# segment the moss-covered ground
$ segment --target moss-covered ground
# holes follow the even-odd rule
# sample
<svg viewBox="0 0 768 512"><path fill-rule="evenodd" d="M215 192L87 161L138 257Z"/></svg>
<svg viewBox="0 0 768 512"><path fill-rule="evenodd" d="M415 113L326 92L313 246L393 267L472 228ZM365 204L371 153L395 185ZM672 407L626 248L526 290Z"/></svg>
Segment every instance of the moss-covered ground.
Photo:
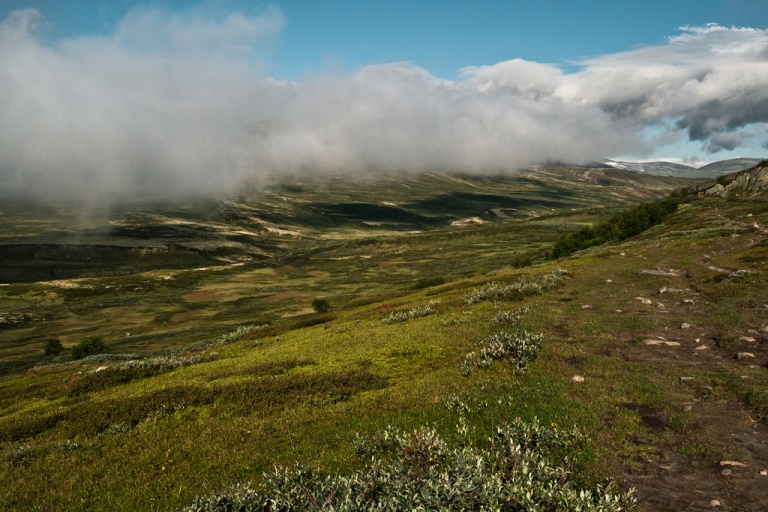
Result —
<svg viewBox="0 0 768 512"><path fill-rule="evenodd" d="M63 282L14 283L0 288L2 314L22 315L18 323L0 331L4 378L0 383L0 502L5 509L169 510L189 505L195 497L221 491L238 482L257 481L272 467L300 463L327 471L350 471L360 466L353 449L355 436L395 425L404 430L431 424L449 440L463 414L471 434L481 441L492 426L517 417L579 428L590 440L577 455L578 480L587 487L611 477L624 489L635 486L641 509L674 510L718 500L729 510L756 510L768 497L768 427L768 290L766 274L768 203L764 197L734 200L708 199L685 204L661 225L619 245L594 248L558 261L545 261L546 250L560 234L606 215L605 209L555 210L539 217L336 240L327 230L323 243L271 263L235 262L192 268L157 269ZM488 335L506 327L544 334L542 351L522 373L507 359L465 373L465 358ZM551 287L498 300L468 301L468 294L490 282L509 284L534 281L561 269L568 273ZM46 337L58 337L66 349L90 335L103 336L112 354L70 363L66 351L57 357L42 356ZM382 322L389 314L429 306L431 312L398 322ZM325 297L333 307L329 313L313 313L311 302ZM440 278L445 283L414 290L425 278ZM457 403L468 404L461 415Z"/></svg>

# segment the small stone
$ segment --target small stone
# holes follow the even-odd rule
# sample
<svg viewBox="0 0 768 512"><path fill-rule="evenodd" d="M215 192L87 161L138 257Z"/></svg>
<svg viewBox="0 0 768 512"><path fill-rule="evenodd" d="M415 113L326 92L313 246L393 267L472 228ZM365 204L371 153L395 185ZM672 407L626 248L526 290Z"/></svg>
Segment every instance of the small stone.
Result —
<svg viewBox="0 0 768 512"><path fill-rule="evenodd" d="M693 304L695 303L693 299L686 298L681 301L686 304Z"/></svg>
<svg viewBox="0 0 768 512"><path fill-rule="evenodd" d="M680 343L675 341L670 341L655 339L646 339L648 340L644 340L644 344L651 346L665 345L666 346L680 346Z"/></svg>
<svg viewBox="0 0 768 512"><path fill-rule="evenodd" d="M705 345L701 345L697 347L696 346L695 350L708 350L709 348L709 346Z"/></svg>
<svg viewBox="0 0 768 512"><path fill-rule="evenodd" d="M722 475L727 476L732 474L732 470L727 468L728 469L723 469L721 472Z"/></svg>
<svg viewBox="0 0 768 512"><path fill-rule="evenodd" d="M754 338L750 336L742 336L739 338L741 341L750 342L754 342L756 341L755 338Z"/></svg>
<svg viewBox="0 0 768 512"><path fill-rule="evenodd" d="M691 381L695 379L692 377L680 377L680 381L683 382Z"/></svg>
<svg viewBox="0 0 768 512"><path fill-rule="evenodd" d="M592 309L592 306L590 305L582 305L581 308L584 309Z"/></svg>
<svg viewBox="0 0 768 512"><path fill-rule="evenodd" d="M615 313L618 314L624 313L623 312L623 311L619 309L615 310Z"/></svg>
<svg viewBox="0 0 768 512"><path fill-rule="evenodd" d="M607 278L606 283L611 283L614 282L610 279L608 279Z"/></svg>
<svg viewBox="0 0 768 512"><path fill-rule="evenodd" d="M621 256L626 256L626 253L625 252L621 252L620 255Z"/></svg>
<svg viewBox="0 0 768 512"><path fill-rule="evenodd" d="M663 294L667 292L669 290L665 287L662 287L658 292L659 294Z"/></svg>
<svg viewBox="0 0 768 512"><path fill-rule="evenodd" d="M756 358L754 357L756 356L752 353L746 352L741 352L737 354L737 359L741 360L742 359Z"/></svg>
<svg viewBox="0 0 768 512"><path fill-rule="evenodd" d="M753 335L758 335L759 337L760 332L754 329L749 329L747 332L748 334Z"/></svg>
<svg viewBox="0 0 768 512"><path fill-rule="evenodd" d="M749 218L753 216L753 215L754 214L750 213L748 214L747 215L748 219Z"/></svg>
<svg viewBox="0 0 768 512"><path fill-rule="evenodd" d="M687 323L682 323L680 327L680 329L690 329L692 327L691 324Z"/></svg>
<svg viewBox="0 0 768 512"><path fill-rule="evenodd" d="M636 297L637 300L641 301L641 303L646 304L652 304L652 301L649 299L642 297Z"/></svg>
<svg viewBox="0 0 768 512"><path fill-rule="evenodd" d="M695 343L700 343L701 339L700 338L696 338L695 341Z"/></svg>
<svg viewBox="0 0 768 512"><path fill-rule="evenodd" d="M583 376L579 375L574 375L571 380L576 383L581 383L585 381L585 379Z"/></svg>
<svg viewBox="0 0 768 512"><path fill-rule="evenodd" d="M724 461L720 461L720 466L724 466L743 467L747 467L747 464L741 462L729 460L722 460Z"/></svg>
<svg viewBox="0 0 768 512"><path fill-rule="evenodd" d="M768 469L763 469L758 473L763 476L768 476Z"/></svg>
<svg viewBox="0 0 768 512"><path fill-rule="evenodd" d="M721 504L719 500L714 499L709 501L711 502L709 503L711 507L717 507L721 506Z"/></svg>
<svg viewBox="0 0 768 512"><path fill-rule="evenodd" d="M656 304L656 307L660 309L666 308L664 304L659 302L659 303Z"/></svg>

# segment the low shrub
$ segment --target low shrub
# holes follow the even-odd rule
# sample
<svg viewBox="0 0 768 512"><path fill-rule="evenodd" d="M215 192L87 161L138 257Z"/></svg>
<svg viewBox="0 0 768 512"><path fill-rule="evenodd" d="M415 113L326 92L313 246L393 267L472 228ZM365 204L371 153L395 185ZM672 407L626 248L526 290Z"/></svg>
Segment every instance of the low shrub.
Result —
<svg viewBox="0 0 768 512"><path fill-rule="evenodd" d="M526 331L512 332L501 330L483 339L479 344L479 351L468 353L462 366L462 373L466 376L470 375L474 366L484 369L489 367L494 360L503 359L513 360L516 371L521 372L525 370L530 362L537 357L542 347L543 334L537 334Z"/></svg>
<svg viewBox="0 0 768 512"><path fill-rule="evenodd" d="M239 485L222 494L198 498L186 511L199 512L228 510L249 511L275 510L344 511L373 510L455 510L622 511L631 509L637 503L631 493L622 493L612 484L583 489L574 480L570 455L579 449L583 437L577 431L542 425L536 420L529 423L517 419L498 427L483 446L474 445L466 435L459 435L456 447L451 448L433 428L422 428L406 433L390 427L370 437L359 436L356 445L357 454L367 465L351 475L330 475L300 467L291 469L274 469L258 487Z"/></svg>
<svg viewBox="0 0 768 512"><path fill-rule="evenodd" d="M411 285L411 289L416 290L442 285L447 281L442 277L430 277L428 278L421 278L416 281Z"/></svg>
<svg viewBox="0 0 768 512"><path fill-rule="evenodd" d="M64 349L59 339L55 338L51 338L46 340L44 352L46 356L56 356L60 354Z"/></svg>
<svg viewBox="0 0 768 512"><path fill-rule="evenodd" d="M427 316L432 314L436 311L435 307L439 304L439 301L432 301L426 306L419 306L405 310L397 311L392 312L381 319L384 323L390 324L406 322L411 319Z"/></svg>
<svg viewBox="0 0 768 512"><path fill-rule="evenodd" d="M680 198L672 196L659 200L641 204L595 225L582 228L576 232L563 235L555 243L552 250L551 257L555 259L569 255L577 251L612 241L619 241L627 239L663 222L666 217L677 209L680 202Z"/></svg>
<svg viewBox="0 0 768 512"><path fill-rule="evenodd" d="M109 348L100 337L92 337L81 341L71 349L71 360L77 360L82 359L88 356L105 353L109 353Z"/></svg>
<svg viewBox="0 0 768 512"><path fill-rule="evenodd" d="M508 284L494 282L490 282L465 294L464 301L467 306L487 300L519 300L527 296L540 294L549 289L555 286L570 273L566 270L559 268L554 271L542 274L529 278L524 278L514 283Z"/></svg>
<svg viewBox="0 0 768 512"><path fill-rule="evenodd" d="M331 310L331 305L327 300L322 298L312 300L312 306L315 312L319 314L326 313Z"/></svg>

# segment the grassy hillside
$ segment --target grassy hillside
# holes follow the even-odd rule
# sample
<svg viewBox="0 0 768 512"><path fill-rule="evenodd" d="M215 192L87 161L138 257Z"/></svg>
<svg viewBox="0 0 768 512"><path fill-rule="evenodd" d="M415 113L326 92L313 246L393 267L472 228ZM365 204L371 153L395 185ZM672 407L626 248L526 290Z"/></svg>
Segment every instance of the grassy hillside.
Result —
<svg viewBox="0 0 768 512"><path fill-rule="evenodd" d="M373 435L392 425L407 433L429 426L452 446L486 447L494 428L517 419L584 433L583 441L570 452L571 486L590 490L612 477L623 490L634 486L641 510L671 510L717 502L729 510L754 510L768 498L768 429L764 420L768 412L768 290L765 273L768 205L764 197L730 200L711 198L683 205L660 225L618 245L596 247L557 261L545 261L555 239L638 199L662 196L673 182L649 182L645 189L619 171L550 170L503 184L477 179L478 194L506 197L482 198L499 206L492 222L450 226L450 208L465 208L456 219L474 216L476 205L457 192L440 193L440 202L417 198L338 196L323 202L332 227L302 225L300 237L267 239L282 248L264 260L220 261L204 268L164 268L55 282L15 283L0 288L4 374L0 384L0 501L7 509L176 509L241 482L260 483L262 472L298 464L323 472L348 474L367 465L355 450L358 434ZM443 219L436 227L397 218L385 228L343 218L348 204L384 204L409 204L408 214ZM112 353L71 362L67 349L94 335L102 336ZM520 352L500 350L501 331L542 340L525 365ZM59 338L65 350L60 356L43 356L47 338ZM516 195L533 194L524 212L507 210ZM311 304L317 297L329 300L331 312L314 313ZM393 212L369 207L379 223ZM297 226L273 217L272 225L297 231ZM291 204L299 210L310 201L306 197Z"/></svg>

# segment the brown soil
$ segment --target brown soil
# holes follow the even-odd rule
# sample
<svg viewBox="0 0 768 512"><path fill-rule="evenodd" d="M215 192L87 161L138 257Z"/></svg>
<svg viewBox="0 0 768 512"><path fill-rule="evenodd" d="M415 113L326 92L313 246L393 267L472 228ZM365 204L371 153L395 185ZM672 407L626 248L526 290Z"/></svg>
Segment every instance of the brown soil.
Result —
<svg viewBox="0 0 768 512"><path fill-rule="evenodd" d="M679 291L644 295L652 300L651 305L637 300L637 313L660 315L666 325L655 333L647 333L647 339L668 340L680 345L648 345L643 338L619 352L628 361L649 363L662 371L679 373L683 394L679 403L668 404L663 410L635 404L625 405L638 412L648 432L648 437L634 440L648 449L646 458L627 462L617 475L627 487L634 487L641 511L696 511L701 510L768 511L768 425L745 405L736 401L727 401L711 394L711 389L702 377L690 377L689 372L728 370L736 375L762 369L768 373L768 334L757 324L744 332L722 333L707 325L680 326L690 318L706 318L712 306L705 297L691 291L690 280L684 272L676 276L648 275L649 290L662 280ZM746 352L754 356L738 356Z"/></svg>

